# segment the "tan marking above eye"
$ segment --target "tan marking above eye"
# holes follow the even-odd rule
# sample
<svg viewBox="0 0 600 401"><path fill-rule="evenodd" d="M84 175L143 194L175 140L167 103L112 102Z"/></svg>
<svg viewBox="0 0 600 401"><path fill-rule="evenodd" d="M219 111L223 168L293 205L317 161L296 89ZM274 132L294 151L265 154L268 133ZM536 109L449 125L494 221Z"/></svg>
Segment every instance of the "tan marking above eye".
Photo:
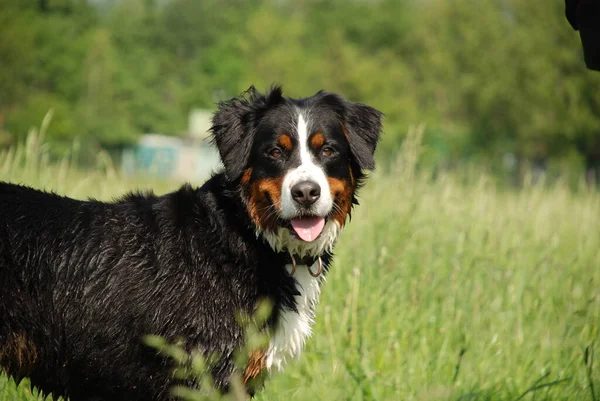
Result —
<svg viewBox="0 0 600 401"><path fill-rule="evenodd" d="M320 132L316 132L311 136L310 141L310 146L315 149L319 149L321 147L325 144L326 140L325 136Z"/></svg>
<svg viewBox="0 0 600 401"><path fill-rule="evenodd" d="M277 143L281 148L287 151L291 150L293 146L292 141L290 136L286 134L283 134L279 136Z"/></svg>

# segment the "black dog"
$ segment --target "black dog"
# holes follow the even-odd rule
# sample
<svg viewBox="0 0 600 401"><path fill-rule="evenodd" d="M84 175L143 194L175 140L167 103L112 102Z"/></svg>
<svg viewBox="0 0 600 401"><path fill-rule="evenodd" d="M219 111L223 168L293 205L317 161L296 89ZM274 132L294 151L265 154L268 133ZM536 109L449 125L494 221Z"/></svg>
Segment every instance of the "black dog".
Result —
<svg viewBox="0 0 600 401"><path fill-rule="evenodd" d="M259 299L270 298L275 308L266 328L272 334L267 348L252 357L243 375L247 381L262 371L280 370L287 360L298 355L310 333L314 307L318 299L321 281L330 263L332 248L354 205L356 192L365 177L363 172L374 167L373 156L381 129L381 113L368 106L343 100L336 94L322 92L305 99L286 99L278 87L263 95L252 89L240 97L221 104L213 120L212 134L225 168L197 189L187 186L163 196L133 193L113 203L75 200L11 184L0 184L0 366L17 379L27 377L45 392L69 396L73 400L167 400L173 383L171 363L141 341L146 334L157 334L169 340L185 338L185 347L219 356L212 372L216 385L226 392L234 367L232 354L244 337L235 317L238 311L252 313Z"/></svg>

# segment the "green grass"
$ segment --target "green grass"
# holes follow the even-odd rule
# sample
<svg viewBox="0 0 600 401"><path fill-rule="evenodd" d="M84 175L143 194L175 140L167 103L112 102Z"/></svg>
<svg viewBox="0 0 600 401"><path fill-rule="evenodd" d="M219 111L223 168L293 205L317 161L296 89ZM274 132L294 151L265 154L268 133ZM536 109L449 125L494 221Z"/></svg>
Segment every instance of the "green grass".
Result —
<svg viewBox="0 0 600 401"><path fill-rule="evenodd" d="M575 193L560 183L545 187L527 186L521 191L501 191L483 176L471 184L461 184L451 176L440 176L434 181L415 173L410 156L417 153L409 150L392 175L374 175L361 194L361 203L338 243L335 261L323 290L314 332L302 357L269 379L256 400L464 400L584 400L600 400L600 368L598 361L584 363L584 351L600 353L600 195L582 189ZM32 142L21 150L22 163L0 155L0 179L29 184L79 198L94 197L107 200L133 188L153 186L160 194L179 184L123 180L107 162L92 171L80 172L65 161L62 166L54 166L36 156L23 157L29 151L32 155L44 154ZM37 400L22 384L18 389L0 375L0 400ZM589 376L593 380L596 395L593 399Z"/></svg>

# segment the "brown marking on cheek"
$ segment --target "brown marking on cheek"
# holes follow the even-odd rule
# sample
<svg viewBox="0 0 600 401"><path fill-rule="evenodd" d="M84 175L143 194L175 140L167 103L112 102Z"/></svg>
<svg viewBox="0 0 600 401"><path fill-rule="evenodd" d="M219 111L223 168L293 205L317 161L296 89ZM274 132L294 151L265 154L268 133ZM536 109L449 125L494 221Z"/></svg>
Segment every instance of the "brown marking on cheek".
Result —
<svg viewBox="0 0 600 401"><path fill-rule="evenodd" d="M292 150L292 141L289 135L285 134L282 134L278 139L277 144L283 149L288 152Z"/></svg>
<svg viewBox="0 0 600 401"><path fill-rule="evenodd" d="M352 206L353 185L345 180L337 178L328 177L327 179L329 184L331 195L334 200L335 207L334 208L333 218L338 221L341 227L343 227L347 218L350 214Z"/></svg>
<svg viewBox="0 0 600 401"><path fill-rule="evenodd" d="M318 132L314 134L313 134L310 140L310 144L313 149L318 149L322 147L325 143L326 141L325 137L322 133Z"/></svg>
<svg viewBox="0 0 600 401"><path fill-rule="evenodd" d="M250 355L244 374L243 380L244 384L247 384L249 380L253 379L259 376L263 372L266 367L266 351L262 350L254 350Z"/></svg>
<svg viewBox="0 0 600 401"><path fill-rule="evenodd" d="M280 207L281 199L281 192L282 178L268 178L257 180L250 185L250 191L248 205L248 211L251 218L258 227L264 230L275 230L277 223L277 213Z"/></svg>
<svg viewBox="0 0 600 401"><path fill-rule="evenodd" d="M3 344L0 344L0 366L6 369L7 372L21 378L28 376L32 373L38 359L37 346L22 333L11 333Z"/></svg>

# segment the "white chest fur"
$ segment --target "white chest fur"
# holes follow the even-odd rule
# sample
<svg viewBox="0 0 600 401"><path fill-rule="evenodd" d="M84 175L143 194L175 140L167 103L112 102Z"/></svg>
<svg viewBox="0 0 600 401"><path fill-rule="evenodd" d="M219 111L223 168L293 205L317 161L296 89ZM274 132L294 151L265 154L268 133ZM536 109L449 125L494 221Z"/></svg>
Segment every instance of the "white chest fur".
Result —
<svg viewBox="0 0 600 401"><path fill-rule="evenodd" d="M294 358L300 355L306 341L311 334L314 321L314 311L319 299L320 287L322 276L315 278L310 275L306 266L298 266L295 272L294 277L297 282L296 286L300 295L294 296L298 312L285 308L281 311L278 322L270 341L267 356L266 365L269 370L281 370L285 364L286 360ZM287 264L286 268L290 273L293 267ZM317 267L313 266L313 270L316 271Z"/></svg>

